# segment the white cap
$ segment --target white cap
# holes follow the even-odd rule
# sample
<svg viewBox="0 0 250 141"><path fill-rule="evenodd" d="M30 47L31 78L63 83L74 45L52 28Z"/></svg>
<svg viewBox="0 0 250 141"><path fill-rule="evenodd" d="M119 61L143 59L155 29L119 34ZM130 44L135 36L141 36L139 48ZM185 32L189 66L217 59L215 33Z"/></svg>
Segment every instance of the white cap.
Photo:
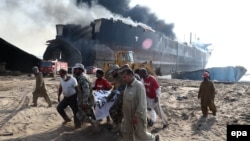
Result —
<svg viewBox="0 0 250 141"><path fill-rule="evenodd" d="M110 68L109 73L111 73L116 70L120 68L119 67L116 63L115 65L113 65L111 69Z"/></svg>
<svg viewBox="0 0 250 141"><path fill-rule="evenodd" d="M84 70L84 65L83 65L80 63L76 63L74 67L72 68L76 69L74 68L79 68L83 70Z"/></svg>

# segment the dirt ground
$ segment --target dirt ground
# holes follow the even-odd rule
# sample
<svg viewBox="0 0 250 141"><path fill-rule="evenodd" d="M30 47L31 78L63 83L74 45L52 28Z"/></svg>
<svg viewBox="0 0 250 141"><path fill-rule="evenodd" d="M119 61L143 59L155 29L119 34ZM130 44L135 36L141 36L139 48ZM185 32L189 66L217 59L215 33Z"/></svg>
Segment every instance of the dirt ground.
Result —
<svg viewBox="0 0 250 141"><path fill-rule="evenodd" d="M226 130L227 124L250 124L250 87L250 83L241 83L231 84L215 83L217 93L215 101L218 111L216 117L211 114L205 119L201 117L201 113L199 101L197 98L198 88L201 81L176 80L158 77L159 81L162 87L161 100L161 105L167 116L169 124L168 128L162 130L162 123L159 118L153 127L148 128L149 132L160 135L160 141L181 141L185 140L210 141L221 141L226 140ZM16 76L0 76L0 140L3 141L80 141L118 141L121 139L121 135L117 133L113 133L109 131L107 121L104 119L101 123L99 132L96 132L92 126L88 124L84 124L84 127L75 130L72 122L66 125L62 125L63 120L57 112L56 109L57 103L57 90L59 82L58 76L54 79L47 77L46 76L45 81L48 92L53 104L49 109L43 97L38 99L38 107L31 107L32 97L32 93L35 83L34 76L26 74ZM96 76L91 75L93 82ZM72 115L69 108L67 112Z"/></svg>

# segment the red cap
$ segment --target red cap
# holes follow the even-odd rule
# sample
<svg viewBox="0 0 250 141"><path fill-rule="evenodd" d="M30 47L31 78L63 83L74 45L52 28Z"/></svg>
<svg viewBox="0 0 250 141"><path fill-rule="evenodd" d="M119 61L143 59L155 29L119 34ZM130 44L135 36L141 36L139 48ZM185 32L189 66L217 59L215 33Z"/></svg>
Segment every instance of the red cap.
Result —
<svg viewBox="0 0 250 141"><path fill-rule="evenodd" d="M203 75L204 79L205 78L209 77L209 73L208 72L204 72Z"/></svg>

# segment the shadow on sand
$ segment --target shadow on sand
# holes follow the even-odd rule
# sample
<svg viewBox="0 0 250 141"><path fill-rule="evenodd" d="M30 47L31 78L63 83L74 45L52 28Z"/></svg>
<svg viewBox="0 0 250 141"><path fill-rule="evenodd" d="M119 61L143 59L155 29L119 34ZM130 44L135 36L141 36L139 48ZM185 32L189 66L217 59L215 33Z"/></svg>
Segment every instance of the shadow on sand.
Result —
<svg viewBox="0 0 250 141"><path fill-rule="evenodd" d="M207 131L211 130L212 125L216 122L216 118L214 117L209 117L205 118L201 116L197 121L198 122L194 122L192 125L193 134L198 134L202 131Z"/></svg>
<svg viewBox="0 0 250 141"><path fill-rule="evenodd" d="M121 136L116 133L113 133L109 131L108 126L107 124L101 124L99 130L96 130L93 126L89 125L83 127L79 129L76 129L72 126L63 126L63 125L56 129L46 132L39 134L35 134L21 138L13 138L4 140L4 139L1 141L84 141L119 141L121 138Z"/></svg>

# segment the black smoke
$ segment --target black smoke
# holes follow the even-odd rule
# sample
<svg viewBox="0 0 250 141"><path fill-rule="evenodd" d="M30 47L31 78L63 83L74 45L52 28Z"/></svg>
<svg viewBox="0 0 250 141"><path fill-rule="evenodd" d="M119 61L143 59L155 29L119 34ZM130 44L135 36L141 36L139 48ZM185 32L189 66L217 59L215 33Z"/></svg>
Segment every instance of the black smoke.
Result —
<svg viewBox="0 0 250 141"><path fill-rule="evenodd" d="M114 13L119 14L125 17L129 17L134 21L143 23L151 27L155 30L164 34L168 37L172 39L175 39L175 33L173 32L174 24L172 23L168 24L164 22L166 21L160 19L153 13L151 13L149 8L147 7L142 6L138 5L134 7L130 8L129 6L130 0L77 0L77 5L79 5L82 3L87 3L90 7L94 4L97 3L105 7L109 10Z"/></svg>

